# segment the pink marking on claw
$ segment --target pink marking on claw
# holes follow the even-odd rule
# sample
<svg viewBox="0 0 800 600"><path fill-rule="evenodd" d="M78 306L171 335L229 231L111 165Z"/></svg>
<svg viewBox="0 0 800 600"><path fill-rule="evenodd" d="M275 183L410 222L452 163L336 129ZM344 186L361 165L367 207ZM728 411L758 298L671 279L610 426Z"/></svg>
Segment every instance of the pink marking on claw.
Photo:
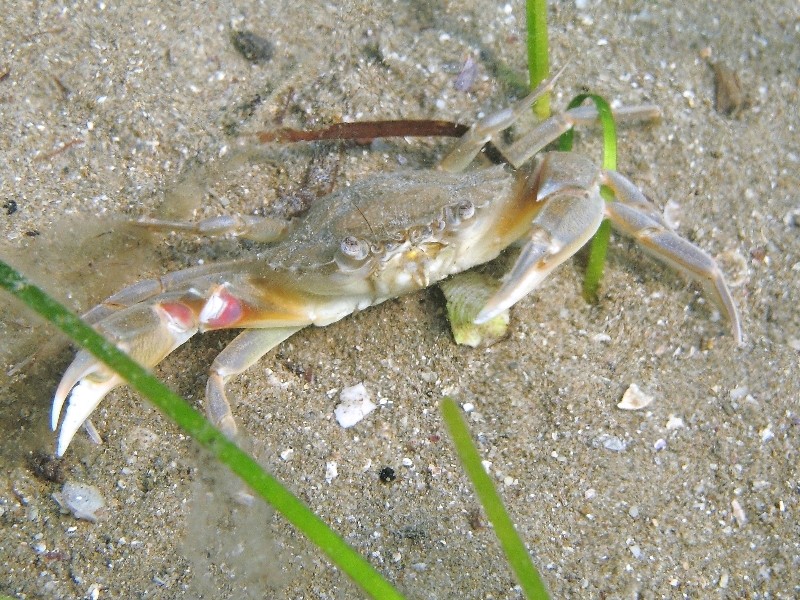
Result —
<svg viewBox="0 0 800 600"><path fill-rule="evenodd" d="M159 307L166 313L172 324L184 331L196 327L196 322L195 315L191 308L180 302L162 302Z"/></svg>
<svg viewBox="0 0 800 600"><path fill-rule="evenodd" d="M218 329L232 327L236 324L241 317L243 312L243 307L239 299L229 293L223 284L217 288L204 305L199 317L200 322L205 325L205 329Z"/></svg>

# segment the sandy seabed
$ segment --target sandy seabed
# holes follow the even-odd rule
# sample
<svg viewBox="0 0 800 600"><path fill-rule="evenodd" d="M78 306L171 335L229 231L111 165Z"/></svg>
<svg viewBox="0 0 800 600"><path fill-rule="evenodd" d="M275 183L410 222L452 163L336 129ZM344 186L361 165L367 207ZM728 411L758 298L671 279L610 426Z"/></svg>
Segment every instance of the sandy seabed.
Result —
<svg viewBox="0 0 800 600"><path fill-rule="evenodd" d="M580 298L580 261L570 261L513 310L509 339L477 351L453 344L438 290L396 299L327 327L303 330L230 385L238 421L253 454L410 598L521 598L446 437L436 404L445 393L474 405L470 425L520 532L555 598L793 598L800 594L800 312L800 6L794 1L739 2L587 1L550 4L552 64L569 64L552 101L556 109L587 88L621 104L657 103L665 114L661 124L621 131L619 166L661 207L669 205L680 219L679 232L716 257L727 274L744 321L745 344L737 349L724 322L697 290L619 237L614 238L599 306L589 306ZM508 104L516 90L501 76L502 67L525 73L523 2L243 2L198 6L192 3L15 2L0 14L0 253L80 311L129 282L250 249L247 244L182 237L144 238L121 223L187 199L199 218L228 212L284 214L298 208L309 165L336 166L336 187L377 171L431 167L447 146L441 141L391 141L364 148L267 145L255 160L233 167L223 160L253 132L282 125L307 128L348 120L408 117L469 121ZM264 505L246 508L230 499L239 488L154 410L126 388L111 393L93 418L105 444L95 447L81 432L61 463L53 463L49 411L53 389L72 355L65 344L47 344L54 333L13 305L0 316L0 564L0 592L22 598L354 598L361 592ZM174 389L201 405L207 365L233 335L227 332L195 337L155 371ZM95 523L62 513L53 497L65 481L95 486L107 503ZM380 407L353 429L342 430L331 416L340 389L362 381ZM738 73L744 95L736 115L716 111L711 59ZM230 32L247 30L270 41L262 61L247 60L233 45ZM621 411L616 404L633 382L656 400L642 411ZM478 68L467 92L453 86L469 56ZM578 148L599 157L598 134L580 133ZM41 346L36 361L8 375L13 365ZM387 486L377 476L383 466L394 467L398 478ZM488 270L500 275L508 260Z"/></svg>

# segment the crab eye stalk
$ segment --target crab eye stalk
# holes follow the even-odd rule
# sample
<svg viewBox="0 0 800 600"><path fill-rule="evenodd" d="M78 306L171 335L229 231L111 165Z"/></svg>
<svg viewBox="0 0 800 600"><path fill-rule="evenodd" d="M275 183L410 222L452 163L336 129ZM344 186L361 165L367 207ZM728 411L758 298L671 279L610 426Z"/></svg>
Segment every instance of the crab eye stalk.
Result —
<svg viewBox="0 0 800 600"><path fill-rule="evenodd" d="M475 213L475 207L472 201L464 200L457 203L456 208L457 213L458 217L462 220L466 220L472 218Z"/></svg>
<svg viewBox="0 0 800 600"><path fill-rule="evenodd" d="M475 206L470 200L462 200L446 207L444 211L445 220L449 226L458 226L462 221L467 220L473 217L475 213Z"/></svg>
<svg viewBox="0 0 800 600"><path fill-rule="evenodd" d="M356 269L363 265L370 253L370 247L367 242L354 236L346 236L341 242L337 253L335 259L340 268L347 270L351 270Z"/></svg>

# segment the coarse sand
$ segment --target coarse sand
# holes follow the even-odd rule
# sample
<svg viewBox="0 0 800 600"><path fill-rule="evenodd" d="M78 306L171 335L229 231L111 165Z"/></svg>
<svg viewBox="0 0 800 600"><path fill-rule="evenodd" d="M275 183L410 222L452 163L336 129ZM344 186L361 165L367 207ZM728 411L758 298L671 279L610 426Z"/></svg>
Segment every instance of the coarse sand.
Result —
<svg viewBox="0 0 800 600"><path fill-rule="evenodd" d="M691 2L659 0L564 0L550 4L551 63L568 66L551 101L556 110L587 89L620 104L656 103L665 115L658 124L620 128L619 167L677 221L679 233L718 258L743 317L745 344L736 348L727 324L697 288L643 255L629 240L613 237L599 305L590 307L580 298L581 258L569 262L513 309L509 337L485 350L456 346L449 332L440 291L432 289L393 300L324 328L309 328L289 339L228 386L248 449L410 598L520 598L512 575L448 441L437 406L445 393L475 407L467 416L485 461L554 598L793 598L800 595L800 311L800 4L793 0ZM258 131L283 127L312 128L347 120L433 117L466 123L509 104L518 92L507 72L525 76L524 3L407 1L152 3L70 2L10 2L0 14L0 253L79 312L135 280L253 249L252 244L175 235L145 237L123 221L158 213L289 215L308 202L306 191L330 175L338 188L376 171L431 167L448 146L444 140L392 140L341 149L329 144L266 144L241 165L228 160ZM62 461L53 461L49 414L53 389L73 354L53 331L5 299L0 325L0 592L19 598L359 598L361 592L271 509L237 502L239 484L206 458L177 428L126 387L111 393L92 418L105 443L99 447L80 431ZM171 387L201 407L208 364L235 334L223 332L194 337L154 371ZM332 417L340 389L362 382L378 408L352 429L342 429ZM93 486L105 503L90 521L62 511L53 496L66 483ZM654 401L637 412L616 407L632 383ZM599 132L581 130L576 149L600 159ZM715 71L728 86L727 103L715 104ZM498 277L510 264L502 259L487 270ZM395 481L381 482L383 467L395 469ZM18 366L37 348L35 361Z"/></svg>

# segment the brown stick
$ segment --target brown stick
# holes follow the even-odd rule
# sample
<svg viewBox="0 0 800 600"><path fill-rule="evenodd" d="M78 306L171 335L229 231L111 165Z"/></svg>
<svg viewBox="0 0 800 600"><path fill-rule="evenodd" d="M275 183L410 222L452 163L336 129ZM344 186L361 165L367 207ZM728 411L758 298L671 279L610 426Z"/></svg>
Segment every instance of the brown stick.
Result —
<svg viewBox="0 0 800 600"><path fill-rule="evenodd" d="M276 130L259 132L255 134L261 142L289 142L331 140L355 140L361 142L368 142L377 138L392 137L420 137L424 136L441 137L458 137L462 135L468 130L467 126L448 121L436 120L382 120L347 123L338 123L322 129L307 131L288 128L281 128Z"/></svg>
<svg viewBox="0 0 800 600"><path fill-rule="evenodd" d="M275 130L258 132L254 134L261 143L274 142L291 142L333 140L350 140L360 143L368 143L377 138L398 137L460 137L469 130L468 126L444 120L380 120L345 123L338 123L322 129L314 130L300 130L289 128L280 128ZM486 156L496 164L507 162L498 149L490 143L485 146Z"/></svg>

